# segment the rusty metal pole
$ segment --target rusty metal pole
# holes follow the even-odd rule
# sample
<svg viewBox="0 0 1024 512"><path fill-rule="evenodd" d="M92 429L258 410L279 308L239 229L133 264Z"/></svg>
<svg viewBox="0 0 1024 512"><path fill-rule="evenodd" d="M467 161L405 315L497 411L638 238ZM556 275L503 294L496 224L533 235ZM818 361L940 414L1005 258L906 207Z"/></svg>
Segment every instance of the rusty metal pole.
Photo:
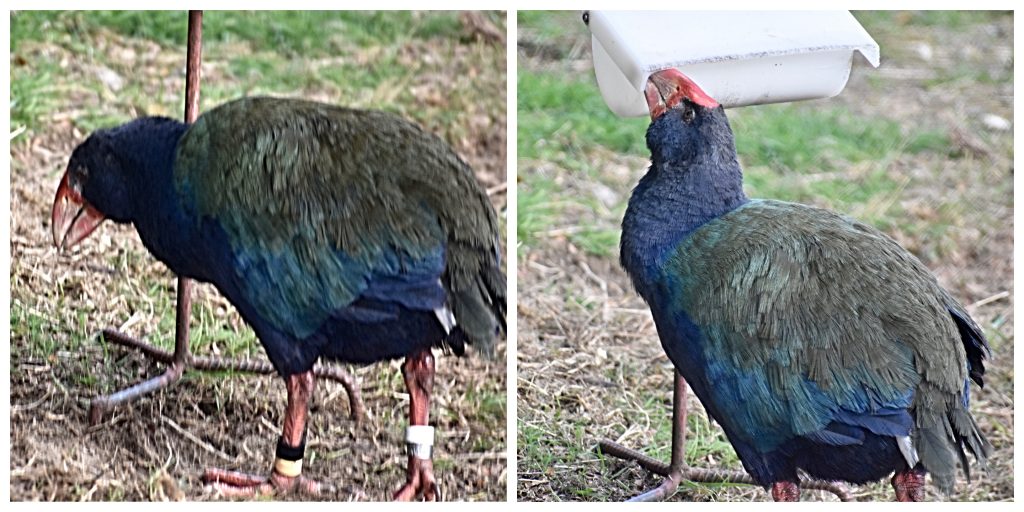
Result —
<svg viewBox="0 0 1024 512"><path fill-rule="evenodd" d="M103 334L105 340L139 350L147 356L169 365L163 374L115 393L94 398L91 403L89 421L91 425L97 424L106 412L119 404L137 399L145 395L168 386L179 380L188 367L204 370L228 370L261 374L271 374L276 372L268 362L245 360L241 361L212 357L194 357L190 354L189 339L189 323L191 310L192 280L179 276L177 281L175 346L173 354L165 350L153 346L112 329L104 329ZM189 11L187 45L185 105L184 119L186 123L192 123L198 118L202 49L202 11ZM341 368L318 365L315 369L316 376L337 381L343 385L349 397L351 418L358 421L362 418L364 411L359 389L351 375Z"/></svg>
<svg viewBox="0 0 1024 512"><path fill-rule="evenodd" d="M711 470L688 467L685 462L685 436L687 416L687 394L688 386L684 378L676 371L674 377L672 434L671 464L666 464L637 451L610 440L599 440L599 449L601 453L625 460L634 461L649 472L665 477L661 484L655 488L632 498L627 501L662 501L672 496L682 481L709 483L727 483L757 485L753 478L743 472L727 470ZM842 501L851 501L848 491L840 484L816 480L801 482L801 488L825 490L833 493Z"/></svg>
<svg viewBox="0 0 1024 512"><path fill-rule="evenodd" d="M186 81L184 119L186 123L191 124L198 118L202 54L202 18L203 12L199 10L189 11L188 24L186 68ZM191 310L192 281L188 278L179 276L177 285L176 302L176 324L174 362L172 366L187 365L189 356L189 325Z"/></svg>

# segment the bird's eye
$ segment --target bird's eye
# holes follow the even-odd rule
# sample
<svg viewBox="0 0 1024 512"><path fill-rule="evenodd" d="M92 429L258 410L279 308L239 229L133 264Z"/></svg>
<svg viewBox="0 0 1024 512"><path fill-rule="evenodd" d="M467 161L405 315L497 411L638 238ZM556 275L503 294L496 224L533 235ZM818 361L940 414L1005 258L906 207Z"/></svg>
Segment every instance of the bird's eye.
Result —
<svg viewBox="0 0 1024 512"><path fill-rule="evenodd" d="M688 123L692 121L695 117L695 110L687 105L682 113L682 117L684 121Z"/></svg>

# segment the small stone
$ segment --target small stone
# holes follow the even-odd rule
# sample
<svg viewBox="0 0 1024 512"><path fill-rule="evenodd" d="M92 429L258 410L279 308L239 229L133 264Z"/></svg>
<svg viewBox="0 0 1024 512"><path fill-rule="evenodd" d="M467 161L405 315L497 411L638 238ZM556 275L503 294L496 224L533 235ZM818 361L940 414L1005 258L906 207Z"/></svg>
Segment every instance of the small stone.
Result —
<svg viewBox="0 0 1024 512"><path fill-rule="evenodd" d="M594 183L591 188L594 195L608 208L612 208L618 204L620 200L619 195L609 187L601 183Z"/></svg>
<svg viewBox="0 0 1024 512"><path fill-rule="evenodd" d="M986 114L982 120L985 127L991 130L998 131L1008 131L1012 126L1010 121L1000 116L993 114Z"/></svg>
<svg viewBox="0 0 1024 512"><path fill-rule="evenodd" d="M123 88L124 84L124 79L117 73L108 67L103 66L96 68L95 73L98 79L113 92L117 92Z"/></svg>
<svg viewBox="0 0 1024 512"><path fill-rule="evenodd" d="M925 61L931 61L933 57L933 52L932 48L929 44L922 42L918 42L914 47L914 49L920 58Z"/></svg>

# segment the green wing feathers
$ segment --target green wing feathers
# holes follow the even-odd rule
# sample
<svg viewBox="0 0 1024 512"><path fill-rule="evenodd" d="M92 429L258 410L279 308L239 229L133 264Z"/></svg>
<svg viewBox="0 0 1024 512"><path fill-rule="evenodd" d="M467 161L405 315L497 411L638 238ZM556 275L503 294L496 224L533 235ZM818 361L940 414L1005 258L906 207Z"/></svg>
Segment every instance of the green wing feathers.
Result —
<svg viewBox="0 0 1024 512"><path fill-rule="evenodd" d="M384 251L392 250L416 259L443 247L445 260L444 282L450 294L451 309L473 343L486 348L492 345L496 319L477 310L504 296L504 277L499 291L491 280L499 241L497 220L490 202L475 180L472 170L441 140L398 116L384 112L355 110L300 100L244 97L211 110L199 118L180 142L175 167L176 186L183 197L191 198L199 216L217 218L240 246L258 240L269 253L289 246L303 266L316 267L327 253L343 253L356 264L374 261Z"/></svg>
<svg viewBox="0 0 1024 512"><path fill-rule="evenodd" d="M668 274L679 277L670 293L707 337L707 352L730 358L730 366L808 379L839 403L849 400L851 390L863 390L883 403L914 390L915 443L922 459L942 488L951 486L956 465L954 446L961 438L982 461L987 450L975 424L963 407L965 381L968 376L965 346L950 311L965 312L921 262L875 228L830 212L798 204L755 200L695 230L667 261ZM782 396L796 383L769 378L770 385Z"/></svg>

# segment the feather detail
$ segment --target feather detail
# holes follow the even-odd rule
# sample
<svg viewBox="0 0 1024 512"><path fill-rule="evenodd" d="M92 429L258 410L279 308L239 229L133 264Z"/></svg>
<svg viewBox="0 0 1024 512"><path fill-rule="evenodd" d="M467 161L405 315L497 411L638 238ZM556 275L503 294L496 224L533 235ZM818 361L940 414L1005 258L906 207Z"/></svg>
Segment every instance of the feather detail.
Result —
<svg viewBox="0 0 1024 512"><path fill-rule="evenodd" d="M433 310L435 315L443 327L446 335L451 333L456 325L456 319L446 304L443 306Z"/></svg>
<svg viewBox="0 0 1024 512"><path fill-rule="evenodd" d="M901 436L896 438L896 441L900 450L906 461L909 468L914 468L920 460L916 450L913 445L912 440L910 436Z"/></svg>

